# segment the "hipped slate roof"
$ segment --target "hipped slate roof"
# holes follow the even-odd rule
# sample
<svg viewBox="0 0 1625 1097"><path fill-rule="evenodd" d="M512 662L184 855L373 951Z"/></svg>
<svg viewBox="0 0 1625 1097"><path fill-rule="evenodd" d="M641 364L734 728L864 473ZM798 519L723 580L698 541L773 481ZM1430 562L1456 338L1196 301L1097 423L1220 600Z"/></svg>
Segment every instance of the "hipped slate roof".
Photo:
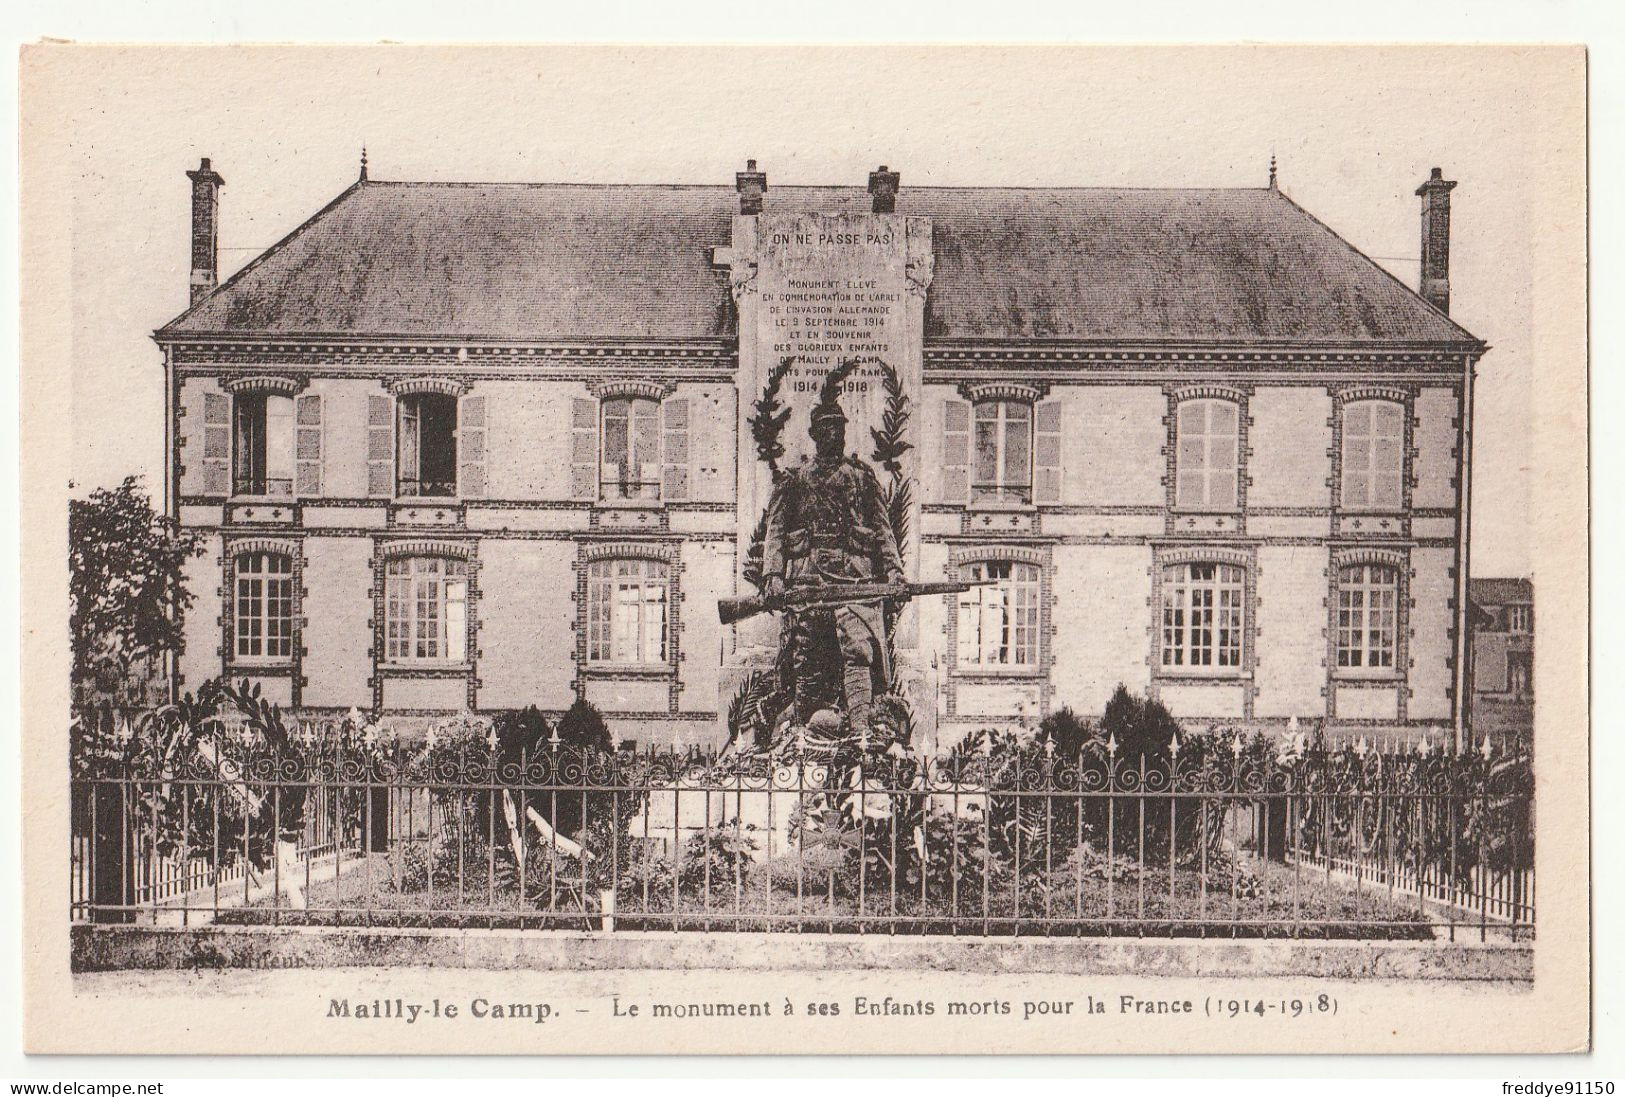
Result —
<svg viewBox="0 0 1625 1097"><path fill-rule="evenodd" d="M736 332L726 275L711 265L711 247L728 244L739 197L729 187L396 183L362 181L158 333L160 338L196 335L467 337L525 341L728 338ZM1474 338L1279 192L1267 189L1045 189L904 187L896 211L932 219L936 271L927 302L926 335L929 339L1334 344L1464 344ZM868 210L871 196L863 188L782 186L768 190L767 210Z"/></svg>
<svg viewBox="0 0 1625 1097"><path fill-rule="evenodd" d="M1533 603L1533 582L1526 578L1474 578L1469 580L1469 598L1473 603L1483 606L1497 606L1510 604Z"/></svg>

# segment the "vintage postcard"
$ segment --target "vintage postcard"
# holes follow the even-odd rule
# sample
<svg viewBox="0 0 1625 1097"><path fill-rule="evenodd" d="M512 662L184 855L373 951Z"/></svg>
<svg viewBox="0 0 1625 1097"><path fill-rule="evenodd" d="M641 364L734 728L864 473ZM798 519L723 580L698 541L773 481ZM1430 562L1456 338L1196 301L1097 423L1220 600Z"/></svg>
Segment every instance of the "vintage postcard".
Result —
<svg viewBox="0 0 1625 1097"><path fill-rule="evenodd" d="M40 46L22 56L27 1046L32 1052L691 1053L1481 1052L1584 1050L1589 1038L1586 59L1580 47L830 48Z"/></svg>

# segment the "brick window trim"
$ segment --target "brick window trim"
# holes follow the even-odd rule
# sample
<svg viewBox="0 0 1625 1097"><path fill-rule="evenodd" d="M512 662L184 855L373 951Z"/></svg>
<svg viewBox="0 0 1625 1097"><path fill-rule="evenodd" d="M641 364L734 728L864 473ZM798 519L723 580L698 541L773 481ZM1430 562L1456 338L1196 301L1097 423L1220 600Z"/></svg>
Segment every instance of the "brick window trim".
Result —
<svg viewBox="0 0 1625 1097"><path fill-rule="evenodd" d="M379 559L384 560L412 556L431 556L459 558L472 562L475 554L473 546L467 542L454 540L416 539L412 540L385 542L378 547L377 554Z"/></svg>
<svg viewBox="0 0 1625 1097"><path fill-rule="evenodd" d="M1165 418L1164 471L1165 501L1167 519L1166 532L1173 533L1176 519L1182 516L1209 514L1238 517L1238 532L1244 532L1250 476L1250 407L1251 387L1212 383L1164 385L1164 392L1167 403ZM1180 504L1178 500L1178 423L1180 406L1188 401L1205 399L1231 402L1237 406L1236 502L1233 507L1223 508L1206 505Z"/></svg>
<svg viewBox="0 0 1625 1097"><path fill-rule="evenodd" d="M1330 489L1333 515L1407 515L1412 512L1417 458L1414 415L1417 390L1413 387L1360 383L1331 387L1333 404L1331 457L1332 461ZM1397 507L1345 506L1343 502L1344 418L1347 405L1367 401L1381 401L1400 405L1402 426L1400 479L1401 499Z"/></svg>
<svg viewBox="0 0 1625 1097"><path fill-rule="evenodd" d="M679 545L671 542L639 541L580 542L573 567L575 612L572 626L575 633L574 652L578 695L587 681L640 680L665 680L670 686L669 710L676 713L680 687L679 668L684 656L682 649L682 565ZM660 562L667 565L666 587L666 659L658 664L634 664L590 661L588 657L588 600L589 564L600 561L629 559Z"/></svg>
<svg viewBox="0 0 1625 1097"><path fill-rule="evenodd" d="M946 579L957 579L963 566L978 563L1001 562L1028 564L1038 569L1038 622L1036 659L1031 665L994 668L980 666L960 667L958 661L958 594L944 594L945 611L946 655L943 688L948 707L948 719L958 719L956 686L962 684L995 684L1003 682L1038 682L1040 690L1040 713L1046 715L1051 708L1053 689L1050 672L1054 661L1053 629L1054 613L1054 566L1051 552L1045 547L992 544L951 546L946 567Z"/></svg>
<svg viewBox="0 0 1625 1097"><path fill-rule="evenodd" d="M308 593L304 585L304 563L301 539L256 536L227 538L223 544L221 554L221 646L222 674L228 677L241 676L290 677L292 681L292 705L299 705L304 655L304 631L307 623L304 613ZM287 658L236 657L236 610L237 568L240 557L259 552L287 555L290 559L293 597L291 653Z"/></svg>
<svg viewBox="0 0 1625 1097"><path fill-rule="evenodd" d="M427 377L391 378L383 380L384 386L391 395L398 397L420 394L437 394L457 398L467 394L471 387L470 382L461 378L426 376Z"/></svg>
<svg viewBox="0 0 1625 1097"><path fill-rule="evenodd" d="M373 641L368 655L372 666L373 711L381 711L383 707L383 683L386 678L448 678L465 680L467 684L466 708L473 710L477 707L479 649L478 644L480 589L477 545L471 541L425 538L375 539L372 561ZM465 660L457 663L394 663L386 659L387 561L418 556L460 559L466 562L465 627Z"/></svg>
<svg viewBox="0 0 1625 1097"><path fill-rule="evenodd" d="M279 374L275 375L260 374L241 377L220 379L220 386L224 391L232 395L247 395L256 394L293 396L303 391L308 383L306 378Z"/></svg>
<svg viewBox="0 0 1625 1097"><path fill-rule="evenodd" d="M1327 581L1327 645L1326 664L1329 676L1336 689L1385 688L1400 687L1399 718L1406 718L1407 685L1409 676L1411 624L1410 559L1408 549L1401 547L1369 546L1333 547L1329 559ZM1374 670L1363 668L1339 668L1338 663L1338 599L1343 567L1373 565L1393 568L1397 578L1394 667ZM1332 711L1335 716L1335 698Z"/></svg>
<svg viewBox="0 0 1625 1097"><path fill-rule="evenodd" d="M676 393L676 384L671 381L659 381L631 378L618 378L591 383L587 386L592 396L601 402L608 399L621 398L639 398L662 402Z"/></svg>
<svg viewBox="0 0 1625 1097"><path fill-rule="evenodd" d="M1049 384L1042 382L991 382L967 382L958 386L958 391L963 398L973 404L987 401L1000 400L1036 404L1049 394Z"/></svg>
<svg viewBox="0 0 1625 1097"><path fill-rule="evenodd" d="M1259 569L1256 547L1227 545L1153 545L1147 662L1152 684L1221 683L1247 684L1254 680L1257 664L1259 584ZM1236 566L1243 570L1243 593L1242 663L1240 667L1205 669L1185 667L1165 667L1162 662L1162 625L1164 572L1170 567L1198 563ZM1249 689L1247 707L1251 708L1251 693Z"/></svg>

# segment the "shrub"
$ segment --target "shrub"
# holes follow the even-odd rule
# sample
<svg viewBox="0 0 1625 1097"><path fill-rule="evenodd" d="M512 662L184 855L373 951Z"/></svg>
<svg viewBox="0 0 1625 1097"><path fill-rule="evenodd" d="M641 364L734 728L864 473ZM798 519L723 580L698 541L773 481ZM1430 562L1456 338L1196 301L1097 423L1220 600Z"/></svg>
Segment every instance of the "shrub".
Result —
<svg viewBox="0 0 1625 1097"><path fill-rule="evenodd" d="M1121 683L1108 702L1099 729L1099 738L1106 741L1116 739L1118 758L1137 761L1144 757L1148 767L1156 763L1167 764L1172 743L1181 735L1181 726L1164 705L1155 699L1136 697Z"/></svg>
<svg viewBox="0 0 1625 1097"><path fill-rule="evenodd" d="M754 852L760 847L751 835L756 828L752 826L740 827L736 819L722 827L693 835L684 843L679 875L681 890L699 894L708 888L713 892L730 892L742 887L752 864Z"/></svg>
<svg viewBox="0 0 1625 1097"><path fill-rule="evenodd" d="M1053 744L1053 752L1057 758L1076 759L1088 741L1095 737L1096 729L1091 721L1079 716L1070 706L1065 706L1044 717L1039 726L1039 740L1041 744Z"/></svg>
<svg viewBox="0 0 1625 1097"><path fill-rule="evenodd" d="M611 752L615 747L607 724L599 710L583 697L579 697L560 719L557 730L562 746L579 751Z"/></svg>

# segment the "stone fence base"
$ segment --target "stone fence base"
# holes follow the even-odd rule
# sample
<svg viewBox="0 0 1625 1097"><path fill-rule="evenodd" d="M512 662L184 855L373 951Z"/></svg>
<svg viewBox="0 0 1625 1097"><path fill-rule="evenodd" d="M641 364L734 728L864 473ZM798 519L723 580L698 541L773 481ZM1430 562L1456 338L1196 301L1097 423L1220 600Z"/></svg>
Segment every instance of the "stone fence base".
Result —
<svg viewBox="0 0 1625 1097"><path fill-rule="evenodd" d="M1532 981L1533 951L1529 944L1426 941L1177 940L1144 938L1035 938L897 937L883 935L656 932L593 933L537 930L110 926L75 925L71 932L73 970L383 967L439 967L496 970L616 970L657 969L830 970L874 969L1192 977L1307 977L1337 979L1421 979L1458 982Z"/></svg>

